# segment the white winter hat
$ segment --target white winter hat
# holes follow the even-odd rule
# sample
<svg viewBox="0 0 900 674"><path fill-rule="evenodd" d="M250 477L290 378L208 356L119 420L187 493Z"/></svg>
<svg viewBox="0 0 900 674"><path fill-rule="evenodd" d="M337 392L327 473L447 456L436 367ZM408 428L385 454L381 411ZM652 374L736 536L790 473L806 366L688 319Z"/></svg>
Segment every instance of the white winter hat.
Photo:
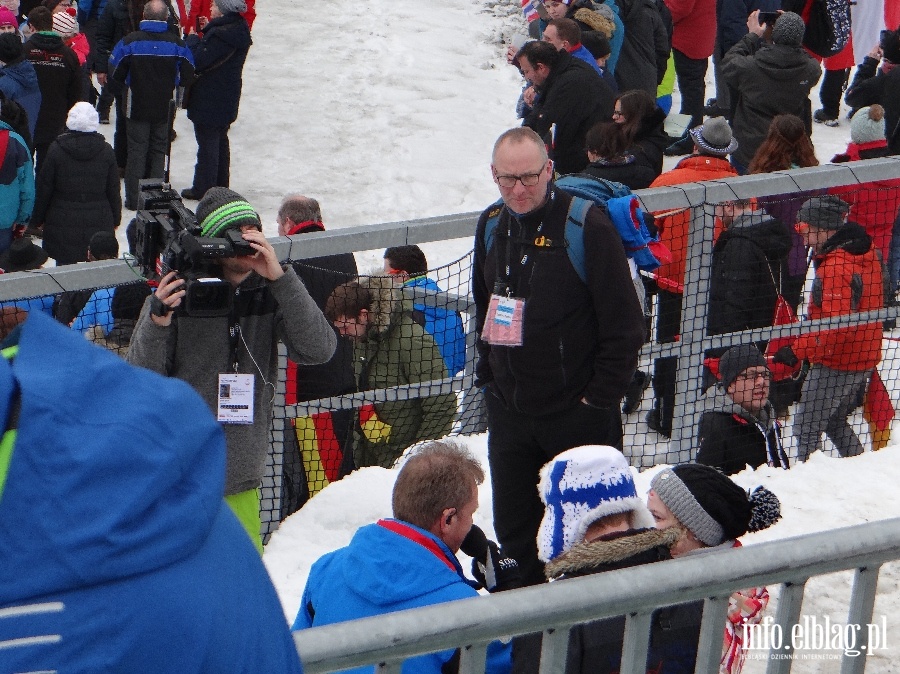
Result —
<svg viewBox="0 0 900 674"><path fill-rule="evenodd" d="M66 126L70 131L91 132L96 132L99 127L99 117L97 111L89 103L83 102L78 102L69 111L66 122Z"/></svg>
<svg viewBox="0 0 900 674"><path fill-rule="evenodd" d="M589 526L600 518L617 513L632 513L631 524L632 528L647 528L655 526L653 520L642 499L637 496L631 468L621 451L609 446L583 446L562 452L542 468L538 492L546 508L537 537L538 555L543 562L548 562L567 551L582 540Z"/></svg>

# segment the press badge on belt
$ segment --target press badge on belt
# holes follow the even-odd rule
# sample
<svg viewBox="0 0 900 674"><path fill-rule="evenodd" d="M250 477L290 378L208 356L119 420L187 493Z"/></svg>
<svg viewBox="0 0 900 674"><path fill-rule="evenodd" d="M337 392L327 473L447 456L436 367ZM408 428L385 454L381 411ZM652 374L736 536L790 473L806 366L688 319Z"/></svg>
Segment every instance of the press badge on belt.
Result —
<svg viewBox="0 0 900 674"><path fill-rule="evenodd" d="M217 421L224 424L252 424L254 419L253 409L254 405L254 375L250 374L227 373L219 375L218 381L219 385L217 412Z"/></svg>
<svg viewBox="0 0 900 674"><path fill-rule="evenodd" d="M523 319L525 299L492 294L489 303L481 338L489 344L501 346L521 346L523 342Z"/></svg>

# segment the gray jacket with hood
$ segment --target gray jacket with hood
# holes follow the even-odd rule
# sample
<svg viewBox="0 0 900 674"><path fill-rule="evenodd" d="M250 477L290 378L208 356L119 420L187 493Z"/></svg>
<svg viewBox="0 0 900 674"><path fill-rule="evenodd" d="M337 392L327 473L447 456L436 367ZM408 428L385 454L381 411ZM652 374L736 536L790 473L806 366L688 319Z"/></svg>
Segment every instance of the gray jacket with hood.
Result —
<svg viewBox="0 0 900 674"><path fill-rule="evenodd" d="M216 414L219 387L218 374L234 372L233 355L236 350L237 373L254 374L254 423L246 425L224 424L227 446L225 495L230 495L258 487L264 472L278 368L276 345L279 340L284 342L292 361L303 364L325 363L334 352L336 340L333 330L291 267L285 267L284 275L271 283L253 272L234 290L234 314L240 326L240 337L233 341L229 335L232 317L192 317L178 312L169 326L157 326L149 315L150 297L145 303L135 329L127 357L128 362L189 382Z"/></svg>

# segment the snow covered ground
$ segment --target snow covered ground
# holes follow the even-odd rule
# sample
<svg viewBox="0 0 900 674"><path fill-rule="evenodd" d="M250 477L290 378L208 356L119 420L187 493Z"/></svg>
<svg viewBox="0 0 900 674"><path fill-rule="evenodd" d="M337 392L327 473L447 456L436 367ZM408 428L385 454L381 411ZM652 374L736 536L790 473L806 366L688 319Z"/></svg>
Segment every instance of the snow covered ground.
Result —
<svg viewBox="0 0 900 674"><path fill-rule="evenodd" d="M504 129L517 125L513 107L521 86L518 73L504 62L505 42L525 25L514 0L447 0L434 4L413 0L369 0L353 3L270 0L260 6L245 74L240 118L232 128L232 188L245 196L261 213L267 235L276 235L275 214L282 195L298 191L320 200L327 227L333 228L479 210L498 197L488 169L492 142ZM784 520L771 530L745 538L747 544L900 515L894 491L900 482L900 465L891 446L881 452L843 461L819 454L807 464L786 472L765 469L741 474L737 479L744 487L764 483L782 499ZM322 554L346 544L357 527L389 514L394 471L368 467L329 487L283 524L268 545L264 559L280 594L286 615L293 620L310 565ZM887 616L890 647L871 658L867 672L894 672L893 658L900 655L900 626L893 607L900 603L900 564L883 568L875 617ZM810 581L802 613L845 623L849 573ZM175 123L179 135L173 147L172 182L178 190L191 185L195 150L192 127L182 112ZM843 118L837 129L816 125L813 137L821 163L846 147L850 126ZM471 239L423 245L433 266L456 259L471 249ZM482 486L476 523L491 533L489 485ZM836 662L795 662L794 671L837 672ZM380 251L358 253L361 271L380 266ZM465 441L486 461L486 438L480 435ZM645 492L656 468L638 475L638 484ZM744 671L762 671L763 663L751 662ZM710 70L706 94L715 94ZM666 169L678 160L666 158ZM111 140L112 127L102 127ZM134 214L125 212L123 224Z"/></svg>

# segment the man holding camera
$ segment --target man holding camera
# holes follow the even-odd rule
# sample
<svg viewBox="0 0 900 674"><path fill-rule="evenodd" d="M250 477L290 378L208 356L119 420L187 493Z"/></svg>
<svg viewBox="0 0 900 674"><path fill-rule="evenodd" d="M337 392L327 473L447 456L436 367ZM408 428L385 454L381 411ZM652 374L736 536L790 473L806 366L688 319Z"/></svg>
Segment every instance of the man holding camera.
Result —
<svg viewBox="0 0 900 674"><path fill-rule="evenodd" d="M244 198L225 187L211 188L197 206L196 217L203 237L224 237L228 229L237 229L254 253L221 260L221 278L233 287L232 304L226 316L191 316L181 308L186 298L185 280L171 271L161 278L156 293L147 299L136 326L127 359L131 363L189 382L201 395L224 425L227 447L225 498L261 550L258 486L263 475L268 442L268 421L271 416L277 373L276 341L283 340L294 363L313 364L328 361L335 349L335 333L291 267L280 265L274 250L261 231L260 218Z"/></svg>

